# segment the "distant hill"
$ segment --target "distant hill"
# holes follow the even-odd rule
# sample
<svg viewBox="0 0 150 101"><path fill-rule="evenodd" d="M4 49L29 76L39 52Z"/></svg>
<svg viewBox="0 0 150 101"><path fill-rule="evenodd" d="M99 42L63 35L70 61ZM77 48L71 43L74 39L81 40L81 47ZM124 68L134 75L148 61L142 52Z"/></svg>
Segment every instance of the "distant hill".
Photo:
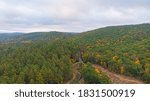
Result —
<svg viewBox="0 0 150 101"><path fill-rule="evenodd" d="M19 36L19 40L26 41L32 41L47 40L53 40L60 39L64 39L72 35L71 33L59 32L35 32L31 33L25 34L20 37Z"/></svg>
<svg viewBox="0 0 150 101"><path fill-rule="evenodd" d="M15 38L24 34L25 33L0 33L0 42L6 42L14 40Z"/></svg>
<svg viewBox="0 0 150 101"><path fill-rule="evenodd" d="M101 28L94 30L81 33L79 33L76 37L77 40L85 42L91 42L89 43L100 40L101 39L107 41L105 40L110 41L117 40L122 38L122 40L131 41L131 39L136 40L136 37L138 41L139 40L144 38L148 38L149 36L150 28L150 24L141 24L137 25L133 25L117 26L113 26Z"/></svg>
<svg viewBox="0 0 150 101"><path fill-rule="evenodd" d="M64 39L73 35L72 33L60 32L52 31L54 32L40 32L26 33L8 33L0 34L0 42L8 43L11 42L15 43L20 42L29 42L38 41L47 40L51 40Z"/></svg>

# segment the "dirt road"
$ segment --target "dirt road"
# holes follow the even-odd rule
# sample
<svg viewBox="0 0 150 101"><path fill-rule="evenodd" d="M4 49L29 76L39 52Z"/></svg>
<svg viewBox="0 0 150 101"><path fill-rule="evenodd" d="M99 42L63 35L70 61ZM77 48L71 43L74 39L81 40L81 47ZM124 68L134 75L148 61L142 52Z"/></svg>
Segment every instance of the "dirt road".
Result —
<svg viewBox="0 0 150 101"><path fill-rule="evenodd" d="M93 66L95 66L93 67L98 69L107 75L111 80L113 84L142 84L145 83L141 81L131 77L118 74L114 73L115 72L110 72L110 71L104 68L103 68L99 65L94 64Z"/></svg>
<svg viewBox="0 0 150 101"><path fill-rule="evenodd" d="M73 64L72 68L72 72L73 74L72 79L65 83L68 84L77 84L75 83L83 84L84 82L83 78L81 78L81 74L78 69L80 68L79 63L81 62L76 62L78 63Z"/></svg>

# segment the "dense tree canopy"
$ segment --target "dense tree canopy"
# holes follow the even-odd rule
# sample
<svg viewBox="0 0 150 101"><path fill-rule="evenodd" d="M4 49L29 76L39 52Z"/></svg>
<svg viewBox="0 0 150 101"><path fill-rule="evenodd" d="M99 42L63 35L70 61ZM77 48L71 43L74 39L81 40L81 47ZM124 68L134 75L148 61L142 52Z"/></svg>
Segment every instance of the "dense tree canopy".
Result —
<svg viewBox="0 0 150 101"><path fill-rule="evenodd" d="M145 83L150 83L150 24L141 24L143 25L120 26L112 27L108 27L86 32L77 34L60 33L56 32L42 34L42 32L16 36L13 40L1 41L0 46L0 83L60 83L64 83L72 78L72 65L82 59L85 64L89 62L93 64L99 64L105 68L107 68L111 71L125 75L132 76L140 79L145 81ZM89 64L85 70L85 67L81 73L85 80L85 83L109 83L109 78L103 74L100 74L94 71ZM102 79L105 78L106 80Z"/></svg>

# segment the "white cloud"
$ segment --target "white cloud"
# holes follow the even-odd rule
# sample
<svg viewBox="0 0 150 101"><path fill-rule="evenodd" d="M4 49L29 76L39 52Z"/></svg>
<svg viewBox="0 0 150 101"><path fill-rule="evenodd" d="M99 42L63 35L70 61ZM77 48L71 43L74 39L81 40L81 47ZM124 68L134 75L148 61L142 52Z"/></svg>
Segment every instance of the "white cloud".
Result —
<svg viewBox="0 0 150 101"><path fill-rule="evenodd" d="M91 29L109 25L126 24L150 22L150 14L149 12L150 8L149 3L150 5L150 0L96 0L27 0L0 0L0 30L13 31L26 31L24 32L33 31L49 31L53 30L66 31L83 31Z"/></svg>

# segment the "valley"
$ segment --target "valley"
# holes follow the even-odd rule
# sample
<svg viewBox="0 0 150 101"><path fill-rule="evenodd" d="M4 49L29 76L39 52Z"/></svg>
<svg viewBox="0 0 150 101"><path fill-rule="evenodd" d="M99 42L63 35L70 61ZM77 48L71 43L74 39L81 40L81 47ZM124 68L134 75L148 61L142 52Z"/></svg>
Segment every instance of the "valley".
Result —
<svg viewBox="0 0 150 101"><path fill-rule="evenodd" d="M137 25L111 26L106 27L80 33L60 32L39 32L15 34L7 35L9 34L0 34L0 83L3 84L66 84L111 84L109 83L118 84L137 84L150 83L150 24L139 24Z"/></svg>

